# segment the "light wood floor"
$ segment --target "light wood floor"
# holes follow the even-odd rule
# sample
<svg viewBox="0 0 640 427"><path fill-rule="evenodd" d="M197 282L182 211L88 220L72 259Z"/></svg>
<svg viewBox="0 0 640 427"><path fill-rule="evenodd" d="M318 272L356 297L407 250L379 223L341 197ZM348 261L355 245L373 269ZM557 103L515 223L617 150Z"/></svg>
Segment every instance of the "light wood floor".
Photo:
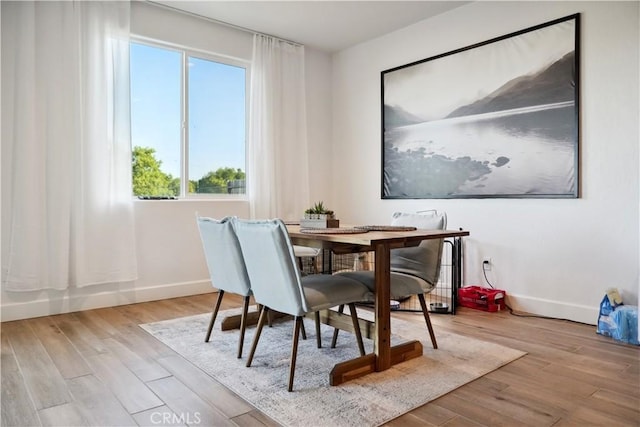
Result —
<svg viewBox="0 0 640 427"><path fill-rule="evenodd" d="M78 425L83 426L131 425L270 426L275 423L139 328L137 324L209 312L216 294L196 296L3 323L1 327L1 414L2 426ZM447 330L526 351L526 356L401 417L387 424L393 426L585 426L640 426L640 347L620 344L596 334L595 327L563 321L515 317L505 313L489 313L461 308L457 315L432 315L435 331ZM412 313L396 313L395 315L423 324L422 316ZM228 296L224 308L239 306L241 300Z"/></svg>

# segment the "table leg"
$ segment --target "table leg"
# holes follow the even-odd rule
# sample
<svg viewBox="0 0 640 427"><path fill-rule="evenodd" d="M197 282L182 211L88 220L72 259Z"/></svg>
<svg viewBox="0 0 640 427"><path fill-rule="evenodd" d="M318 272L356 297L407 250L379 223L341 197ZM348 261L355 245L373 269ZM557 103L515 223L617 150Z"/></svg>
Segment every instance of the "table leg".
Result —
<svg viewBox="0 0 640 427"><path fill-rule="evenodd" d="M458 289L460 289L462 280L461 281L462 271L462 239L459 237L454 237L453 241L452 256L452 304L451 313L455 314L457 303Z"/></svg>
<svg viewBox="0 0 640 427"><path fill-rule="evenodd" d="M376 371L383 371L390 368L391 364L391 350L390 339L391 335L390 326L390 248L388 243L379 243L374 246L375 256L375 334L374 338L375 368Z"/></svg>
<svg viewBox="0 0 640 427"><path fill-rule="evenodd" d="M226 331L240 328L241 315L232 315L225 317L222 321L220 326L222 331ZM257 325L259 318L260 313L257 311L247 313L246 321L246 325L249 326ZM269 310L273 320L274 319L289 318L292 317L289 315Z"/></svg>
<svg viewBox="0 0 640 427"><path fill-rule="evenodd" d="M337 385L353 379L361 377L375 371L380 372L388 369L393 365L414 358L422 356L423 348L420 342L415 340L391 347L390 290L390 247L388 243L379 243L374 246L375 256L375 277L376 289L374 313L375 317L374 342L374 353L336 364L330 373L330 385Z"/></svg>
<svg viewBox="0 0 640 427"><path fill-rule="evenodd" d="M336 364L330 373L330 385L335 386L380 370L376 366L376 362L379 358L373 352L360 357ZM423 356L423 346L419 341L414 340L405 343L390 347L390 366L395 365L414 358Z"/></svg>

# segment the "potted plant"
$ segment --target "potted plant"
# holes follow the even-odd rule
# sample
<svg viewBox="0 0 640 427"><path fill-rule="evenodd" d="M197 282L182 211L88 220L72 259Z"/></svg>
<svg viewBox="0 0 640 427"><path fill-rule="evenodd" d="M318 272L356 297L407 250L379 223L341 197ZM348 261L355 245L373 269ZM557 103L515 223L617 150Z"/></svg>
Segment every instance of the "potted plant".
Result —
<svg viewBox="0 0 640 427"><path fill-rule="evenodd" d="M304 219L301 220L301 227L306 228L339 228L339 220L335 218L334 211L324 207L323 201L319 201L304 212Z"/></svg>

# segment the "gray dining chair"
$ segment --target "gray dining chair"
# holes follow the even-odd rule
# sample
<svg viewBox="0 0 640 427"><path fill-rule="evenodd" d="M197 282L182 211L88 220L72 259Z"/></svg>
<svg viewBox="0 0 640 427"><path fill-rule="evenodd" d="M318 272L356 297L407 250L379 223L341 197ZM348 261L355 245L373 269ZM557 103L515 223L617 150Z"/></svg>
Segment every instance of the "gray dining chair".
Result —
<svg viewBox="0 0 640 427"><path fill-rule="evenodd" d="M433 347L437 350L437 343L424 296L435 288L439 280L444 239L429 239L421 242L418 246L392 249L390 255L390 295L392 300L402 300L414 294L418 297ZM442 230L446 229L446 213L439 213L435 211L425 211L417 213L404 213L398 212L393 214L391 225L396 226L411 226L420 229L433 229ZM375 279L373 271L352 271L339 273L339 274L361 282L375 293ZM339 332L335 329L332 344L333 346Z"/></svg>
<svg viewBox="0 0 640 427"><path fill-rule="evenodd" d="M300 270L302 273L304 270L304 259L309 258L311 265L311 269L314 274L318 274L317 259L320 254L321 250L318 248L297 245L293 245L295 257L297 258Z"/></svg>
<svg viewBox="0 0 640 427"><path fill-rule="evenodd" d="M251 294L251 287L239 242L233 228L230 216L219 220L203 217L197 217L197 221L212 285L219 291L212 313L205 339L205 342L209 342L213 327L224 295L227 291L243 296L240 332L237 357L241 359L246 328L246 321Z"/></svg>
<svg viewBox="0 0 640 427"><path fill-rule="evenodd" d="M301 275L296 265L295 254L285 225L280 219L268 220L244 220L234 219L233 224L238 237L251 283L255 302L262 305L260 317L246 366L250 367L259 341L268 311L273 310L294 316L294 327L288 386L288 391L293 391L293 385L299 335L303 316L343 304L350 306L352 321L360 354L365 355L364 347L354 303L371 297L371 293L367 287L356 281L343 276L323 274Z"/></svg>

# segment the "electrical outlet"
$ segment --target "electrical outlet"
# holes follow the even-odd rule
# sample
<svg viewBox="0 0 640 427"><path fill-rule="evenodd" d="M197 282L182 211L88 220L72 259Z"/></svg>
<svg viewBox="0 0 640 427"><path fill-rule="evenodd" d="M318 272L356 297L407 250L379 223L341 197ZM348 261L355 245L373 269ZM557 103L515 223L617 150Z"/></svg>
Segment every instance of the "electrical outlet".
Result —
<svg viewBox="0 0 640 427"><path fill-rule="evenodd" d="M492 263L491 258L485 257L483 260L483 269L486 271L490 271L492 267Z"/></svg>

